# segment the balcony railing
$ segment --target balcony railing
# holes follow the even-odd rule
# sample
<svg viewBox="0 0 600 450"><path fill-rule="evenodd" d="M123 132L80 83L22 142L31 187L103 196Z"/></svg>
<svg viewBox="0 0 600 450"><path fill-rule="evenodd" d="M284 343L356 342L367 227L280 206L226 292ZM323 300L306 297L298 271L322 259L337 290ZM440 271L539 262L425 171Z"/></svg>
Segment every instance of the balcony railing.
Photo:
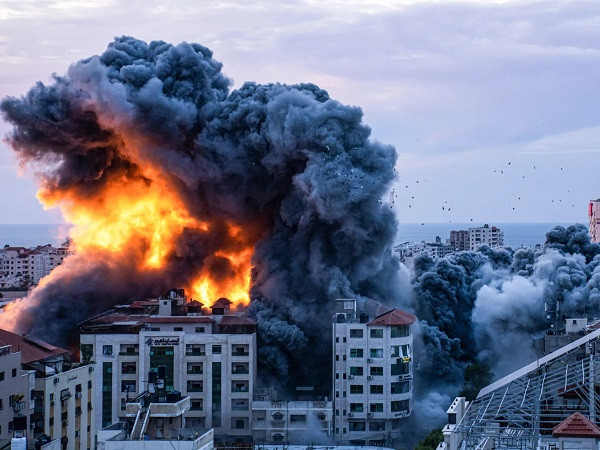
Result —
<svg viewBox="0 0 600 450"><path fill-rule="evenodd" d="M186 351L186 356L205 356L206 352L202 350L193 350L189 351Z"/></svg>
<svg viewBox="0 0 600 450"><path fill-rule="evenodd" d="M137 356L139 355L139 351L120 351L119 354L121 356Z"/></svg>
<svg viewBox="0 0 600 450"><path fill-rule="evenodd" d="M237 369L233 369L231 373L234 374L249 374L249 369L245 368L243 369L239 368Z"/></svg>
<svg viewBox="0 0 600 450"><path fill-rule="evenodd" d="M203 369L201 368L192 367L187 369L187 374L203 374Z"/></svg>
<svg viewBox="0 0 600 450"><path fill-rule="evenodd" d="M245 392L249 392L249 388L250 387L246 386L241 388L239 387L232 387L232 388L231 392L234 393Z"/></svg>
<svg viewBox="0 0 600 450"><path fill-rule="evenodd" d="M232 351L232 356L249 356L249 351L241 349L237 349Z"/></svg>

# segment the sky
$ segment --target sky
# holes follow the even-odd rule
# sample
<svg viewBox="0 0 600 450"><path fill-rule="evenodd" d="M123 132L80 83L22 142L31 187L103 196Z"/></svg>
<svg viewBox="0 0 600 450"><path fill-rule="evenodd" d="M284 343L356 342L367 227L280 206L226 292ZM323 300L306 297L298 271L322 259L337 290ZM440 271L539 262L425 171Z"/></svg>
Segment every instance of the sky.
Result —
<svg viewBox="0 0 600 450"><path fill-rule="evenodd" d="M244 81L293 83L312 82L327 90L334 99L362 108L374 140L394 145L398 152L397 179L387 199L401 222L563 222L587 222L587 201L600 197L600 1L486 1L298 0L294 1L96 0L0 0L0 97L23 95L35 81L50 82L51 73L64 74L72 62L101 53L115 36L128 35L148 41L197 42L210 48L223 64L223 72L239 87ZM44 211L36 199L34 175L27 167L20 167L5 143L0 143L0 223L62 223L59 210ZM11 127L0 119L0 134L5 135Z"/></svg>

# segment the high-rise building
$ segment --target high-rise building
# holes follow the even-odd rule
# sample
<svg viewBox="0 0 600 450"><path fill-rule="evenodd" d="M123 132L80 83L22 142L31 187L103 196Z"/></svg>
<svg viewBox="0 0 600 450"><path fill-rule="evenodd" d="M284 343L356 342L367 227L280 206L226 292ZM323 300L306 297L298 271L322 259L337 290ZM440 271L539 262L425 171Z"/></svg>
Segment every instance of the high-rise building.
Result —
<svg viewBox="0 0 600 450"><path fill-rule="evenodd" d="M600 242L600 198L595 200L590 200L588 210L589 222L589 231L591 236L592 242Z"/></svg>
<svg viewBox="0 0 600 450"><path fill-rule="evenodd" d="M333 385L334 435L337 443L355 445L398 446L404 419L411 414L412 382L412 340L411 325L417 320L413 315L396 309L386 309L381 305L371 305L370 312L365 305L357 312L357 302L353 299L337 299L336 312L333 318Z"/></svg>
<svg viewBox="0 0 600 450"><path fill-rule="evenodd" d="M96 362L95 383L103 388L94 391L95 399L94 420L98 429L126 419L127 403L148 389L148 373L164 370L165 392L177 391L190 398L190 408L183 414L183 427L188 428L214 428L216 436L247 438L251 437L251 403L256 374L256 323L245 316L230 314L230 300L220 299L211 307L212 315L203 315L201 302L186 300L183 290L170 290L163 298L140 301L118 306L112 310L83 322L81 329L81 349Z"/></svg>
<svg viewBox="0 0 600 450"><path fill-rule="evenodd" d="M469 228L469 248L471 251L475 251L480 247L485 245L491 248L502 247L504 246L504 233L499 228L485 224L483 227Z"/></svg>
<svg viewBox="0 0 600 450"><path fill-rule="evenodd" d="M470 250L469 234L469 230L452 230L450 233L450 244L454 249L456 251L463 251Z"/></svg>

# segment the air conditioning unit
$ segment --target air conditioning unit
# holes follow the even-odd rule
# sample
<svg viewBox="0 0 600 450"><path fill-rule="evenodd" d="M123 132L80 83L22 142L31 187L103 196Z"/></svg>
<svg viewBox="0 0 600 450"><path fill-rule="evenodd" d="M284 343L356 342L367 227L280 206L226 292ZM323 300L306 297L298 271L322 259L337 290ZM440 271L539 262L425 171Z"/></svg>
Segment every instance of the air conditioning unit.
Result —
<svg viewBox="0 0 600 450"><path fill-rule="evenodd" d="M367 358L367 362L373 362L373 358Z"/></svg>
<svg viewBox="0 0 600 450"><path fill-rule="evenodd" d="M88 372L91 373L93 372L94 368L91 364L88 369Z"/></svg>
<svg viewBox="0 0 600 450"><path fill-rule="evenodd" d="M54 378L54 384L60 383L58 382L60 381L58 377Z"/></svg>
<svg viewBox="0 0 600 450"><path fill-rule="evenodd" d="M351 411L349 414L348 412L348 417L353 417L354 415Z"/></svg>
<svg viewBox="0 0 600 450"><path fill-rule="evenodd" d="M82 392L76 392L75 394L75 398L82 398Z"/></svg>
<svg viewBox="0 0 600 450"><path fill-rule="evenodd" d="M68 404L68 399L64 399L63 401L62 399L62 404L63 406L67 406Z"/></svg>
<svg viewBox="0 0 600 450"><path fill-rule="evenodd" d="M374 414L371 412L370 412L366 415L369 417L373 417Z"/></svg>
<svg viewBox="0 0 600 450"><path fill-rule="evenodd" d="M354 375L351 374L347 377L350 379L354 379Z"/></svg>
<svg viewBox="0 0 600 450"><path fill-rule="evenodd" d="M374 376L371 375L367 376L368 381L369 380L372 380L374 378L372 377Z"/></svg>

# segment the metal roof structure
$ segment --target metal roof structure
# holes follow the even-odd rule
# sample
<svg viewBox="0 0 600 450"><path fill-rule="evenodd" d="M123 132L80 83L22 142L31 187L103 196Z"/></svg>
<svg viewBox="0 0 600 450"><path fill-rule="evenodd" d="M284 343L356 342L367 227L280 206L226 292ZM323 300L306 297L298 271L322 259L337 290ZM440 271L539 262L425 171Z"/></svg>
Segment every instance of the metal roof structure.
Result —
<svg viewBox="0 0 600 450"><path fill-rule="evenodd" d="M592 423L597 424L600 411L600 361L597 354L600 349L600 330L596 330L568 345L504 377L482 389L476 399L471 401L460 422L454 429L453 433L457 433L465 450L483 448L490 445L497 449L536 449L546 436L551 437L554 428L574 413L579 412L588 418Z"/></svg>

